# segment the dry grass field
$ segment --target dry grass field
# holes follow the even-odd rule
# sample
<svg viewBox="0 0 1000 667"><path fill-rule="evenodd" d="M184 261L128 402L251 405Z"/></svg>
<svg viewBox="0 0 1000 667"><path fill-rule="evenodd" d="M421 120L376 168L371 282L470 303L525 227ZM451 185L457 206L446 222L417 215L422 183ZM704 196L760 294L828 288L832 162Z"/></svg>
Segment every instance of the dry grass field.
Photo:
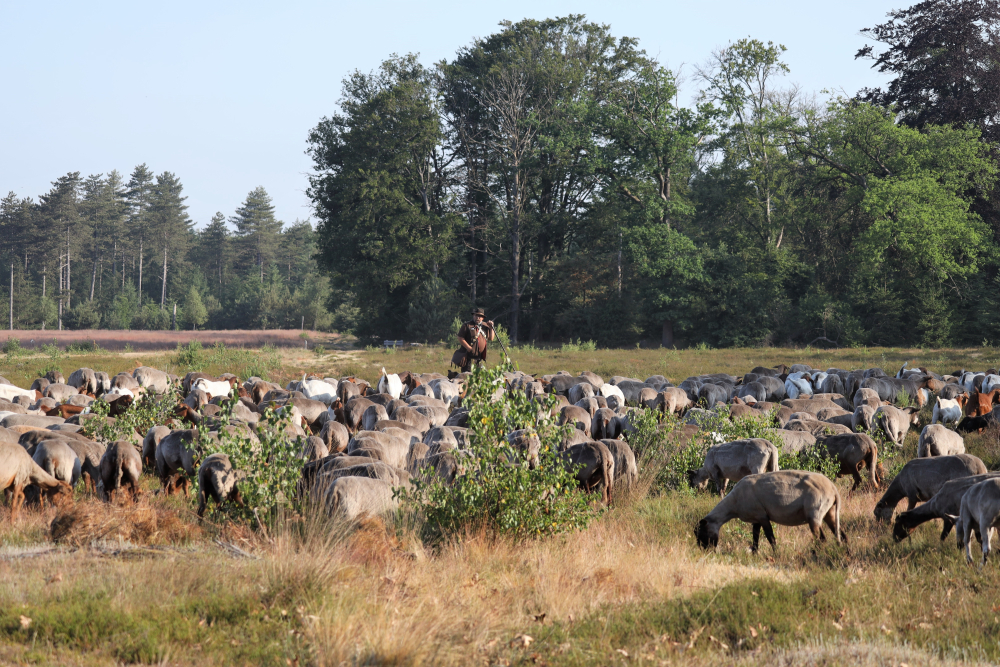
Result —
<svg viewBox="0 0 1000 667"><path fill-rule="evenodd" d="M691 529L717 502L710 494L623 495L584 531L518 544L474 534L435 549L420 542L407 515L389 523L372 520L353 530L312 516L286 519L266 534L219 521L218 514L198 523L191 499L159 496L148 479L146 495L137 506L108 507L78 490L75 512L52 527L55 509L27 511L13 523L5 506L0 509L0 664L327 665L390 664L411 665L901 665L997 664L1000 660L1000 573L995 560L983 569L966 566L952 538L939 542L940 525L926 525L898 545L871 514L878 494L868 490L848 496L848 484L841 480L848 545L814 543L806 528L776 528L778 549L749 554L750 526L727 523L716 551L699 550ZM904 361L941 371L998 366L1000 351L988 348L968 350L618 350L578 351L515 349L513 356L523 370L534 373L591 369L604 376L661 374L676 380L699 372L744 372L756 365L799 362L848 368L880 365L894 372ZM208 371L262 368L281 383L306 371L377 379L380 369L444 372L451 350L419 348L396 352L340 350L319 354L291 349L203 357L198 363ZM187 370L175 352L50 357L36 354L0 362L0 374L19 385L52 364L66 373L83 365L112 372L146 364L180 373ZM968 438L967 447L994 468L1000 465L1000 440L996 432ZM912 430L904 451L916 450Z"/></svg>

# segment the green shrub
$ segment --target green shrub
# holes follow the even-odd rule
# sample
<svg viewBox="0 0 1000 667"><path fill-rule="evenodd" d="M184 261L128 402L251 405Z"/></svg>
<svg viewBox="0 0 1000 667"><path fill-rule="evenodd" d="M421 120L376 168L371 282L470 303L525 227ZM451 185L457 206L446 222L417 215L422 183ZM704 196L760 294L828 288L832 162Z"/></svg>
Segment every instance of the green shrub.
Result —
<svg viewBox="0 0 1000 667"><path fill-rule="evenodd" d="M255 376L265 380L269 379L271 374L281 367L280 356L276 347L272 345L266 345L258 350L253 350L241 348L227 348L223 343L215 343L208 357L207 363L224 368L243 379Z"/></svg>
<svg viewBox="0 0 1000 667"><path fill-rule="evenodd" d="M96 354L103 351L94 339L89 341L80 341L69 344L66 348L66 352L70 354Z"/></svg>
<svg viewBox="0 0 1000 667"><path fill-rule="evenodd" d="M101 397L91 404L91 413L103 418L100 419L88 419L81 430L86 437L108 444L117 440L130 440L137 434L144 436L151 427L161 425L173 416L173 411L179 400L176 390L172 388L167 393L159 396L149 393L139 394L123 414L116 417L112 425L105 419L111 407Z"/></svg>
<svg viewBox="0 0 1000 667"><path fill-rule="evenodd" d="M8 362L28 354L28 350L22 347L20 339L13 337L8 337L6 341L0 349L6 356Z"/></svg>
<svg viewBox="0 0 1000 667"><path fill-rule="evenodd" d="M177 345L175 363L182 369L189 371L200 371L204 369L205 365L205 358L203 352L203 347L200 341L192 340L185 346L178 342Z"/></svg>
<svg viewBox="0 0 1000 667"><path fill-rule="evenodd" d="M318 344L312 348L313 353L317 356L323 356L326 352L325 346Z"/></svg>
<svg viewBox="0 0 1000 667"><path fill-rule="evenodd" d="M504 387L503 372L514 370L509 360L491 369L476 367L470 379L464 404L469 407L470 458L462 460L466 470L450 485L432 475L426 475L431 481L415 480L413 490L398 492L405 504L416 509L424 519L424 535L431 541L458 536L470 530L483 529L493 534L523 538L549 535L585 527L594 515L585 495L577 491L573 472L568 470L558 449L563 432L547 414L539 421L538 414L542 407L551 408L556 402L551 394L540 399L542 405L531 402L523 392L504 392L495 397L496 392ZM525 455L508 444L506 434L520 428L532 428L541 440L538 465L532 469Z"/></svg>
<svg viewBox="0 0 1000 667"><path fill-rule="evenodd" d="M253 519L265 525L272 525L282 509L300 510L296 490L305 461L301 456L302 443L286 434L285 429L291 425L290 416L280 416L271 408L266 409L256 430L257 442L235 429L231 433L225 427L229 424L233 408L239 401L234 388L229 401L224 401L217 421L210 427L206 419L198 428L202 459L213 453L219 452L227 455L239 479L237 484L245 506L228 503L220 510L232 518ZM196 498L198 490L198 480L193 480ZM217 436L209 435L210 428L217 431Z"/></svg>
<svg viewBox="0 0 1000 667"><path fill-rule="evenodd" d="M43 344L40 348L43 354L45 354L54 360L63 357L63 353L57 345L55 340L51 343Z"/></svg>

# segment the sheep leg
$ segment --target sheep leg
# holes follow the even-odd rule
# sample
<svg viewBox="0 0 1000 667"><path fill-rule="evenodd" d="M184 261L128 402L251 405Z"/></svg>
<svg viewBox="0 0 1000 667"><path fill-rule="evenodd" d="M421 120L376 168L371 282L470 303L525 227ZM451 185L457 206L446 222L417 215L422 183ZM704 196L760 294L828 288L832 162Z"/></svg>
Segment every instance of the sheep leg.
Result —
<svg viewBox="0 0 1000 667"><path fill-rule="evenodd" d="M940 536L940 540L944 541L950 533L955 523L947 519L943 519L943 528Z"/></svg>
<svg viewBox="0 0 1000 667"><path fill-rule="evenodd" d="M824 521L836 538L837 530L835 513L835 509L832 507L824 518ZM847 536L842 528L840 531L840 538L845 544L847 541Z"/></svg>
<svg viewBox="0 0 1000 667"><path fill-rule="evenodd" d="M752 553L756 554L758 552L760 532L762 527L760 523L753 523L752 526L753 542L752 549Z"/></svg>
<svg viewBox="0 0 1000 667"><path fill-rule="evenodd" d="M917 503L917 499L911 495L906 498L907 502L907 511L912 511L915 507Z"/></svg>
<svg viewBox="0 0 1000 667"><path fill-rule="evenodd" d="M770 521L764 521L762 525L765 537L769 543L772 547L772 549L776 549L776 542L772 527Z"/></svg>
<svg viewBox="0 0 1000 667"><path fill-rule="evenodd" d="M982 546L983 558L982 565L985 566L987 562L988 557L990 550L991 535L994 529L990 526L985 532L984 538L982 542Z"/></svg>

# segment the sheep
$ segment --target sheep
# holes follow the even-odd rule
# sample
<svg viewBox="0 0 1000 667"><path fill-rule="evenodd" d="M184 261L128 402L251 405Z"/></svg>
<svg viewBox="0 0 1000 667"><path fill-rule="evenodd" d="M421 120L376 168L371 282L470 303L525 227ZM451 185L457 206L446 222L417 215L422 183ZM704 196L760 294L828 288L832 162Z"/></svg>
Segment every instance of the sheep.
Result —
<svg viewBox="0 0 1000 667"><path fill-rule="evenodd" d="M984 379L980 389L980 393L985 394L989 394L995 390L1000 388L1000 375L996 374L989 374Z"/></svg>
<svg viewBox="0 0 1000 667"><path fill-rule="evenodd" d="M444 425L449 417L449 413L446 407L442 407L437 405L416 403L411 407L428 418L430 427L439 426ZM428 399L432 401L437 399Z"/></svg>
<svg viewBox="0 0 1000 667"><path fill-rule="evenodd" d="M80 393L84 393L96 395L98 388L97 378L93 370L89 368L80 368L73 372L66 381L66 384L78 389Z"/></svg>
<svg viewBox="0 0 1000 667"><path fill-rule="evenodd" d="M958 477L944 483L939 489L927 502L913 509L900 513L896 518L893 528L893 537L896 542L902 541L920 525L928 521L939 518L943 520L943 526L940 538L942 542L950 532L961 509L961 501L968 489L984 480L996 477L1000 477L1000 473L997 472ZM928 462L927 458L919 461ZM935 459L938 463L943 459Z"/></svg>
<svg viewBox="0 0 1000 667"><path fill-rule="evenodd" d="M574 427L582 431L589 437L591 434L591 426L592 420L588 412L581 408L574 406L566 406L561 409L558 424L561 426L568 423L574 425Z"/></svg>
<svg viewBox="0 0 1000 667"><path fill-rule="evenodd" d="M58 480L69 483L71 487L75 486L81 475L81 462L79 457L76 453L65 441L57 439L50 439L38 443L32 456L33 461L46 472Z"/></svg>
<svg viewBox="0 0 1000 667"><path fill-rule="evenodd" d="M145 366L140 366L133 371L133 377L144 390L158 394L163 394L169 391L171 384L170 377L165 373L159 370Z"/></svg>
<svg viewBox="0 0 1000 667"><path fill-rule="evenodd" d="M348 476L335 479L330 485L324 497L329 516L348 521L356 521L366 516L379 516L395 509L398 505L398 501L394 496L392 484L383 480L366 477Z"/></svg>
<svg viewBox="0 0 1000 667"><path fill-rule="evenodd" d="M862 433L849 433L829 436L820 440L830 456L841 464L836 476L850 475L855 481L851 491L856 490L861 483L860 469L863 463L868 469L870 481L875 488L879 487L878 474L878 452L876 443L871 437Z"/></svg>
<svg viewBox="0 0 1000 667"><path fill-rule="evenodd" d="M953 399L945 399L938 395L933 409L932 424L937 424L940 420L942 424L947 423L957 423L962 419L964 407L968 399L966 395L961 395Z"/></svg>
<svg viewBox="0 0 1000 667"><path fill-rule="evenodd" d="M356 456L360 455L372 457L401 469L406 467L406 459L410 445L410 438L397 437L393 434L379 431L359 431L350 442L347 449L347 454Z"/></svg>
<svg viewBox="0 0 1000 667"><path fill-rule="evenodd" d="M118 491L127 487L133 501L138 500L139 492L139 481L142 470L142 464L140 455L129 441L119 440L109 445L100 461L100 471L104 498L112 503Z"/></svg>
<svg viewBox="0 0 1000 667"><path fill-rule="evenodd" d="M72 489L68 483L55 479L36 464L25 449L18 444L0 443L0 480L3 485L0 489L9 495L12 521L16 520L24 501L24 488L28 485L38 485L42 498L52 501L56 506L72 501Z"/></svg>
<svg viewBox="0 0 1000 667"><path fill-rule="evenodd" d="M620 388L609 383L604 383L599 389L599 394L607 399L613 396L617 397L623 405L626 402L624 394Z"/></svg>
<svg viewBox="0 0 1000 667"><path fill-rule="evenodd" d="M200 378L191 383L191 390L199 389L207 394L209 399L217 397L227 397L231 395L233 387L229 382L221 381L211 381L205 378Z"/></svg>
<svg viewBox="0 0 1000 667"><path fill-rule="evenodd" d="M100 478L100 461L106 448L101 444L81 437L67 437L64 441L76 454L81 463L81 477L85 486L93 493L97 493L97 483Z"/></svg>
<svg viewBox="0 0 1000 667"><path fill-rule="evenodd" d="M162 439L156 447L155 454L155 465L157 474L165 491L169 495L175 491L178 483L182 485L185 497L188 492L188 477L193 477L196 473L195 467L199 454L195 441L198 436L198 430L174 430Z"/></svg>
<svg viewBox="0 0 1000 667"><path fill-rule="evenodd" d="M588 382L582 382L569 387L566 394L569 401L574 404L580 401L581 399L595 396L595 388Z"/></svg>
<svg viewBox="0 0 1000 667"><path fill-rule="evenodd" d="M702 490L706 488L709 481L713 482L721 497L725 494L725 489L730 481L737 482L747 475L759 473L777 471L779 454L777 448L769 441L759 438L755 438L720 444L709 449L701 468L689 472L689 482L692 487Z"/></svg>
<svg viewBox="0 0 1000 667"><path fill-rule="evenodd" d="M634 453L629 445L620 439L603 439L599 441L606 446L614 460L614 484L616 488L620 486L628 488L635 484L638 478L638 472Z"/></svg>
<svg viewBox="0 0 1000 667"><path fill-rule="evenodd" d="M753 553L758 551L761 528L773 549L777 547L770 522L788 526L809 525L813 535L825 541L822 525L824 521L832 531L837 542L848 540L840 526L841 501L839 493L833 482L820 473L797 471L779 471L748 475L738 482L727 496L721 500L711 512L698 523L695 533L699 546L705 548L717 546L720 527L735 517L751 524L753 529Z"/></svg>
<svg viewBox="0 0 1000 667"><path fill-rule="evenodd" d="M852 401L855 408L859 407L861 405L866 405L870 406L875 410L883 404L877 392L869 388L860 388L855 393Z"/></svg>
<svg viewBox="0 0 1000 667"><path fill-rule="evenodd" d="M375 425L380 421L384 421L388 420L388 416L384 407L377 404L375 404L368 407L362 415L361 425L361 429L367 431L378 430Z"/></svg>
<svg viewBox="0 0 1000 667"><path fill-rule="evenodd" d="M965 454L964 440L961 435L940 424L933 424L925 427L920 434L917 453L918 458Z"/></svg>
<svg viewBox="0 0 1000 667"><path fill-rule="evenodd" d="M387 394L397 399L401 397L403 390L403 384L398 374L388 374L383 366L381 372L381 376L378 383L378 392Z"/></svg>
<svg viewBox="0 0 1000 667"><path fill-rule="evenodd" d="M610 439L616 439L621 435L622 431L618 416L614 411L608 408L599 408L594 414L591 424L591 435L595 440Z"/></svg>
<svg viewBox="0 0 1000 667"><path fill-rule="evenodd" d="M803 374L794 374L787 377L784 383L785 392L789 399L796 399L802 396L808 396L812 394L813 390L808 380Z"/></svg>
<svg viewBox="0 0 1000 667"><path fill-rule="evenodd" d="M958 533L958 546L965 549L967 563L972 564L971 545L971 536L974 531L982 544L982 566L986 564L991 547L991 538L995 528L1000 526L1000 479L991 478L980 482L968 489L962 499L959 519L962 531Z"/></svg>
<svg viewBox="0 0 1000 667"><path fill-rule="evenodd" d="M874 416L876 409L867 404L860 404L855 410L852 415L851 429L855 432L867 432L872 430L874 425Z"/></svg>
<svg viewBox="0 0 1000 667"><path fill-rule="evenodd" d="M422 433L426 433L432 426L430 419L415 408L407 406L400 406L390 413L390 419L394 421L401 421L420 430Z"/></svg>
<svg viewBox="0 0 1000 667"><path fill-rule="evenodd" d="M590 440L564 448L563 456L565 465L575 471L575 476L579 483L586 493L590 493L595 486L602 485L602 502L606 505L611 503L614 478L614 459L607 446L599 442Z"/></svg>
<svg viewBox="0 0 1000 667"><path fill-rule="evenodd" d="M975 417L987 415L993 410L993 406L1000 401L1000 389L995 388L988 392L980 392L973 395L971 399L965 404L965 414L969 417Z"/></svg>
<svg viewBox="0 0 1000 667"><path fill-rule="evenodd" d="M909 430L910 426L918 424L918 407L897 408L891 405L883 405L878 408L873 417L873 422L886 434L890 441L898 447L902 447L905 437Z"/></svg>
<svg viewBox="0 0 1000 667"><path fill-rule="evenodd" d="M2 399L10 402L14 402L14 399L20 396L26 397L29 402L36 400L34 391L22 389L13 385L5 384L0 384L0 399Z"/></svg>
<svg viewBox="0 0 1000 667"><path fill-rule="evenodd" d="M227 454L223 453L213 453L205 458L198 470L199 489L197 515L203 517L207 506L207 502L209 498L215 501L217 507L228 501L233 502L240 506L244 505L237 483L242 477L233 467Z"/></svg>
<svg viewBox="0 0 1000 667"><path fill-rule="evenodd" d="M307 375L303 373L303 378L299 385L301 391L308 399L320 401L328 407L337 399L337 381L330 382L323 380L311 380L307 379Z"/></svg>
<svg viewBox="0 0 1000 667"><path fill-rule="evenodd" d="M979 458L966 454L938 456L932 460L924 458L913 459L907 462L876 504L874 510L875 517L881 521L888 521L892 516L896 506L904 497L907 501L907 511L913 510L918 502L926 502L938 493L945 483L957 479L987 473L986 467Z"/></svg>

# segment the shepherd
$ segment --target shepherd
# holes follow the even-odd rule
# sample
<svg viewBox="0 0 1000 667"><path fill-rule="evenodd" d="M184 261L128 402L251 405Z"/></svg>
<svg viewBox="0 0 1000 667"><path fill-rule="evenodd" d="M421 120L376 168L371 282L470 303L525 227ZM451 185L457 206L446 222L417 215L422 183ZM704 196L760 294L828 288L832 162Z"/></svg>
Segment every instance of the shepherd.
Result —
<svg viewBox="0 0 1000 667"><path fill-rule="evenodd" d="M486 362L488 343L494 340L496 336L493 321L484 321L485 316L483 308L475 308L472 312L472 319L462 325L458 333L460 348L454 352L451 363L460 368L462 372L470 372L473 362Z"/></svg>

